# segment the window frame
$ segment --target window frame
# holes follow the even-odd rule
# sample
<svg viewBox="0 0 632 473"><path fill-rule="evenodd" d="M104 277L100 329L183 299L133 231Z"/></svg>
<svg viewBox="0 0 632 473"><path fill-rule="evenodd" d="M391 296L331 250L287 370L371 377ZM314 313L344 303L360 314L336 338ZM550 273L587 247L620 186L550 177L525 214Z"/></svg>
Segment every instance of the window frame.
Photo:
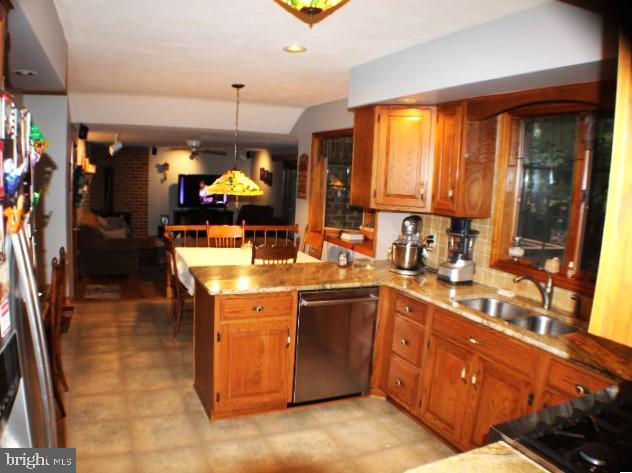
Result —
<svg viewBox="0 0 632 473"><path fill-rule="evenodd" d="M515 262L510 259L507 252L515 232L518 208L517 195L521 185L520 180L518 156L521 139L520 132L520 122L524 117L535 116L573 114L579 116L576 150L571 198L567 241L565 260L561 261L559 273L553 275L554 285L586 296L593 297L596 275L580 271L578 263L583 241L585 213L582 203L583 187L590 184L591 166L593 155L593 137L588 136L590 124L600 112L611 112L608 108L598 106L593 104L560 102L543 104L529 104L500 114L499 152L498 177L496 181L495 196L496 200L493 221L494 230L490 255L490 267L516 275L531 275L542 281L546 280L545 271L533 266L530 261L525 259ZM567 266L569 261L575 261L576 273L572 278L567 277Z"/></svg>
<svg viewBox="0 0 632 473"><path fill-rule="evenodd" d="M343 137L354 137L354 128L349 128L318 132L312 134L311 156L309 160L308 219L309 230L325 231L325 241L329 242L371 257L375 256L376 215L374 210L364 208L363 223L370 220L374 225L372 235L365 234L365 241L360 244L351 243L327 233L324 226L326 198L326 161L322 155L322 143L324 139Z"/></svg>

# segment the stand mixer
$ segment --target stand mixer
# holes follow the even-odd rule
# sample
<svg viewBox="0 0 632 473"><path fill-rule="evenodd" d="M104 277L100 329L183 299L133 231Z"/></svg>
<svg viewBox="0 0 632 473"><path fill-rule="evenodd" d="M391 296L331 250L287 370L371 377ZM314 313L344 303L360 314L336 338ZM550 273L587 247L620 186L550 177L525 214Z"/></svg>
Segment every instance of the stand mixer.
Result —
<svg viewBox="0 0 632 473"><path fill-rule="evenodd" d="M471 229L471 219L463 218L451 218L451 227L446 230L448 235L448 259L439 265L437 273L437 278L451 284L472 284L475 266L472 260L474 242L479 232Z"/></svg>
<svg viewBox="0 0 632 473"><path fill-rule="evenodd" d="M393 242L389 251L389 259L391 263L390 271L406 276L415 276L423 272L425 266L424 261L428 247L432 243L432 239L427 239L422 242L420 238L420 232L422 225L422 220L420 216L412 215L403 219L401 229L401 235Z"/></svg>

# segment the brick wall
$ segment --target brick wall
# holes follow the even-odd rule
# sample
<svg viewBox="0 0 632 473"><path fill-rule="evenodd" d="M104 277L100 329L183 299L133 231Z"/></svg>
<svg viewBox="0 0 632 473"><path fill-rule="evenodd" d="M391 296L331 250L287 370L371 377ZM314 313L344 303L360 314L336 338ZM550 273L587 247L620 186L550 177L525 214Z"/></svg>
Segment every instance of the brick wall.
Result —
<svg viewBox="0 0 632 473"><path fill-rule="evenodd" d="M90 161L98 167L92 182L89 201L93 210L98 212L105 210L105 169L110 166L113 170L113 211L118 212L130 212L133 237L143 237L148 235L148 166L149 150L145 147L126 146L114 156L110 156L107 150L107 145L92 144L89 151Z"/></svg>

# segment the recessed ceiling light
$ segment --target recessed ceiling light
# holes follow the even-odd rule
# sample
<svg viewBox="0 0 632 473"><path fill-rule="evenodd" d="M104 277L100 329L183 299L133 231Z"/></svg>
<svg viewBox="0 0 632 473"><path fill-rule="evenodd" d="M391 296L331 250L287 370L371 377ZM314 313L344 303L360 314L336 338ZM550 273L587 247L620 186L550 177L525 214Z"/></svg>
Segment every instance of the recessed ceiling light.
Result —
<svg viewBox="0 0 632 473"><path fill-rule="evenodd" d="M409 104L417 103L416 102L416 100L412 98L402 98L398 100L402 103Z"/></svg>
<svg viewBox="0 0 632 473"><path fill-rule="evenodd" d="M283 50L289 53L302 53L306 51L306 48L298 44L292 44L283 48Z"/></svg>
<svg viewBox="0 0 632 473"><path fill-rule="evenodd" d="M38 73L36 71L25 69L17 69L13 71L14 74L20 76L36 76Z"/></svg>

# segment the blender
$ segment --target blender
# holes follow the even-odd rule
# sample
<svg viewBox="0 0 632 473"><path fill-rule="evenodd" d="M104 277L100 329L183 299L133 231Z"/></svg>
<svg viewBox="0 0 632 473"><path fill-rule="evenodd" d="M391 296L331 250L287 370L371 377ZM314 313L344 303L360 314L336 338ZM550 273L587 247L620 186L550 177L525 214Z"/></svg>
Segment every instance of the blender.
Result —
<svg viewBox="0 0 632 473"><path fill-rule="evenodd" d="M463 218L452 218L450 228L447 229L448 241L448 259L439 265L437 273L438 279L445 281L451 284L472 284L475 266L472 260L474 242L479 232L471 229L471 219Z"/></svg>

